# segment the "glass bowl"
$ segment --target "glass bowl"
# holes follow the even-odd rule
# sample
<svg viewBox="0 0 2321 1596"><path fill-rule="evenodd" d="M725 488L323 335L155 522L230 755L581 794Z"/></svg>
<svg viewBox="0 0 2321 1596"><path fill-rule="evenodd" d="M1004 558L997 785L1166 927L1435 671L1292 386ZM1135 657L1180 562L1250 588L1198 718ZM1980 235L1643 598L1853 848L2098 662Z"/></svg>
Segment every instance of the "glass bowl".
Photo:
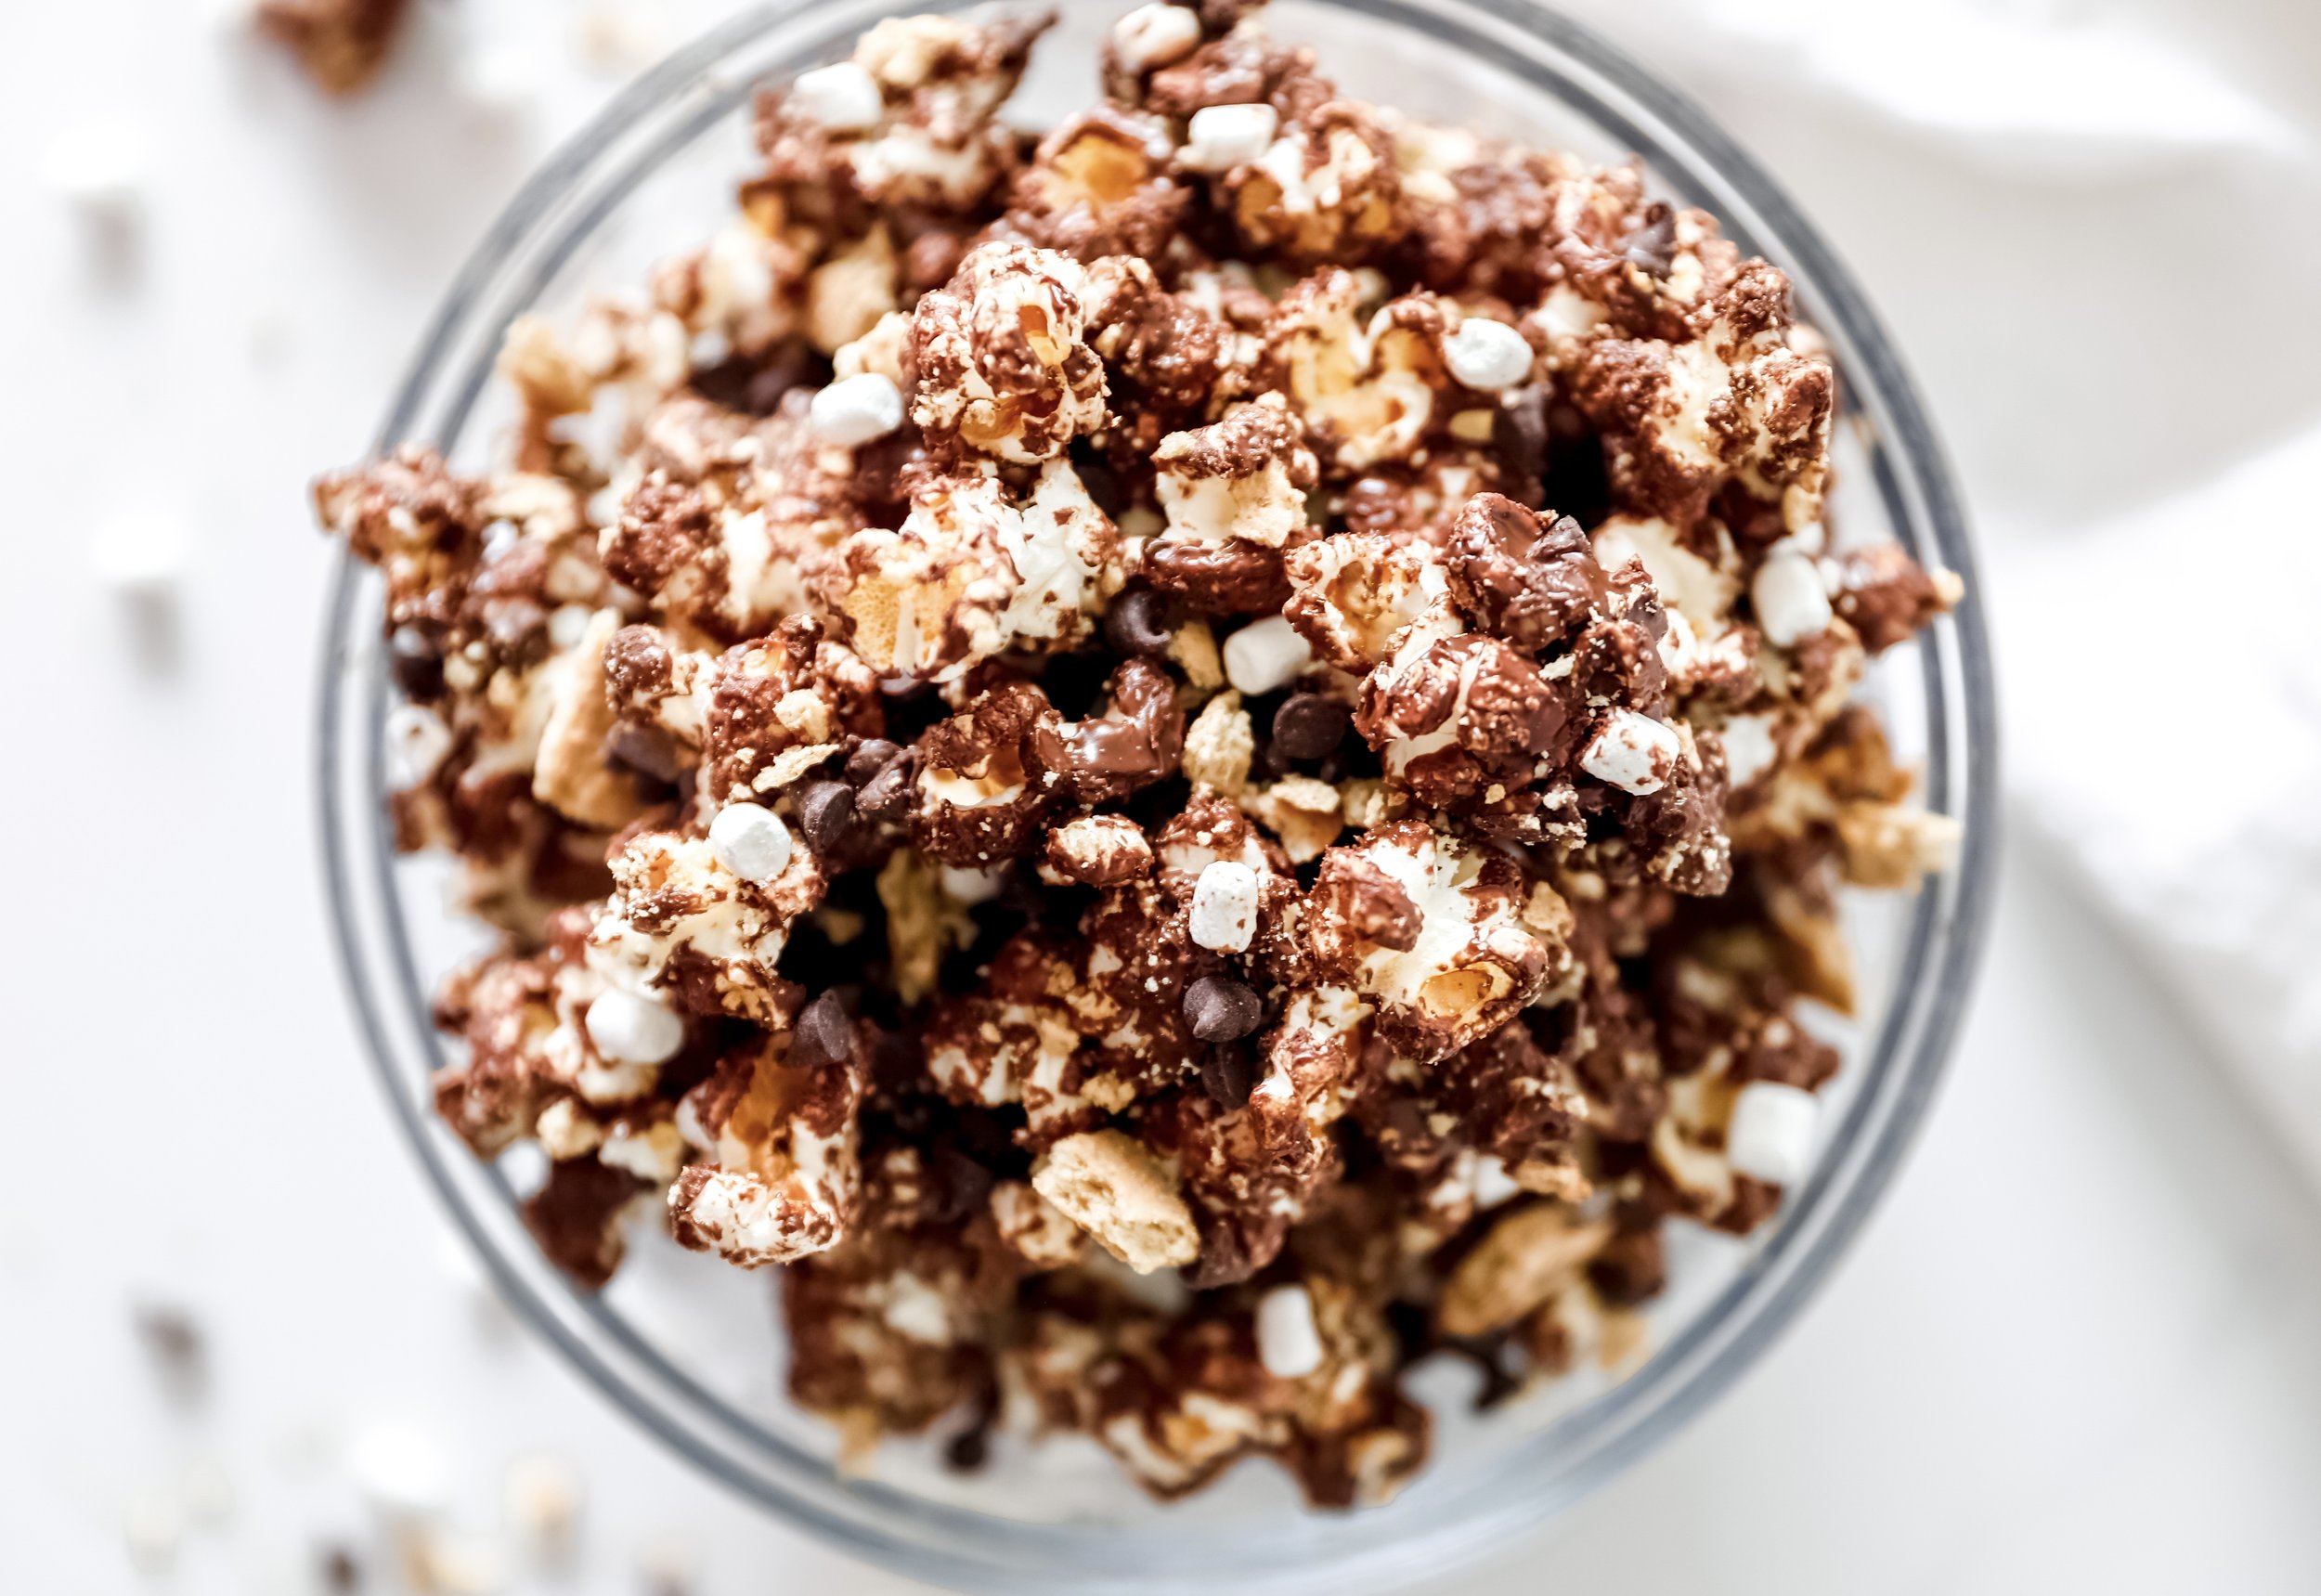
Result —
<svg viewBox="0 0 2321 1596"><path fill-rule="evenodd" d="M1866 684L1901 758L1922 766L1928 806L1964 821L1963 858L1915 893L1850 900L1847 926L1862 970L1861 1013L1829 1032L1848 1057L1826 1109L1816 1165L1771 1222L1743 1242L1671 1223L1671 1291L1651 1312L1649 1356L1624 1377L1575 1377L1485 1419L1431 1381L1439 1426L1435 1461L1392 1503L1346 1514L1305 1512L1277 1470L1245 1462L1200 1497L1166 1508L1146 1499L1078 1440L1004 1447L982 1475L946 1474L928 1447L886 1447L872 1475L839 1469L828 1427L782 1403L773 1298L765 1280L640 1238L618 1280L598 1296L574 1290L536 1250L514 1209L536 1169L476 1161L433 1118L428 1083L446 1045L427 1020L433 980L482 938L442 909L443 864L395 856L384 807L383 721L391 698L378 641L376 577L346 560L332 590L322 670L318 799L333 923L351 997L380 1078L415 1152L507 1300L603 1393L710 1475L799 1526L902 1573L963 1589L1017 1593L1141 1591L1210 1586L1286 1592L1379 1589L1451 1567L1538 1525L1676 1430L1741 1374L1822 1282L1878 1198L1925 1113L1957 1025L1986 918L1995 850L1993 708L1985 636L1960 501L1917 396L1859 288L1777 187L1689 101L1564 18L1519 0L1277 0L1269 26L1322 49L1325 69L1351 92L1416 112L1603 159L1640 154L1658 192L1718 214L1731 237L1792 274L1801 317L1822 331L1845 381L1834 527L1841 539L1896 536L1925 563L1959 571L1970 595L1955 615L1876 663ZM928 9L927 0L773 5L740 16L649 71L549 162L503 214L450 290L385 421L378 447L421 441L472 467L486 459L507 409L491 379L501 331L521 312L573 310L591 290L640 279L652 258L707 234L746 165L747 103L756 85L837 58L879 16ZM1014 105L1034 123L1092 98L1094 42L1127 4L1074 1Z"/></svg>

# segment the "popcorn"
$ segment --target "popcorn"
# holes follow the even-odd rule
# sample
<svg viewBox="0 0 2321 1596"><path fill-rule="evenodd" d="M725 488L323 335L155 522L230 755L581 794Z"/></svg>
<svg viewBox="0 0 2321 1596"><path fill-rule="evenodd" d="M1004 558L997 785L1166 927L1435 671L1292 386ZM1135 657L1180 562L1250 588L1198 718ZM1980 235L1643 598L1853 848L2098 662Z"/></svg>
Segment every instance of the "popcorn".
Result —
<svg viewBox="0 0 2321 1596"><path fill-rule="evenodd" d="M1726 1157L1736 1172L1778 1187L1794 1184L1810 1169L1812 1137L1819 1113L1819 1100L1810 1093L1779 1082L1753 1081L1735 1096L1726 1134Z"/></svg>
<svg viewBox="0 0 2321 1596"><path fill-rule="evenodd" d="M528 1141L549 1168L519 1213L547 1258L586 1290L610 1280L646 1206L680 1243L747 1269L780 1263L792 1399L839 1426L849 1451L939 1424L962 1465L1019 1419L1095 1437L1156 1493L1186 1492L1251 1453L1280 1460L1319 1506L1383 1498L1423 1460L1428 1420L1404 1390L1415 1315L1444 1337L1488 1337L1523 1379L1633 1356L1639 1304L1666 1284L1665 1217L1749 1232L1809 1168L1813 1099L1839 1058L1796 1022L1798 1003L1855 1001L1838 889L1909 885L1949 862L1956 823L1922 810L1854 687L1869 654L1904 643L1963 595L1895 545L1851 546L1824 515L1833 377L1776 272L1647 191L1644 176L1355 104L1236 1L1137 9L1109 34L1101 103L1032 137L998 118L1042 24L999 13L885 20L849 57L759 97L761 166L708 241L563 323L519 318L500 352L516 414L501 463L472 476L411 449L318 483L317 512L382 578L397 844L454 850L458 894L502 940L442 988L437 1114L483 1158Z"/></svg>
<svg viewBox="0 0 2321 1596"><path fill-rule="evenodd" d="M810 411L810 423L818 436L827 442L849 448L891 435L904 423L904 407L901 394L890 377L880 373L868 371L840 379L815 394Z"/></svg>
<svg viewBox="0 0 2321 1596"><path fill-rule="evenodd" d="M911 418L935 440L1018 463L1038 463L1057 455L1073 436L1095 431L1104 422L1106 383L1103 363L1087 345L1082 296L1086 281L1080 264L1055 252L994 241L969 253L944 289L924 295L913 316L913 358L917 376Z"/></svg>
<svg viewBox="0 0 2321 1596"><path fill-rule="evenodd" d="M1190 936L1198 944L1222 953L1238 954L1247 949L1255 929L1260 887L1258 875L1247 865L1228 861L1216 861L1203 868L1194 892L1190 914Z"/></svg>
<svg viewBox="0 0 2321 1596"><path fill-rule="evenodd" d="M1666 785L1681 752L1677 733L1663 723L1629 710L1615 710L1582 754L1580 765L1589 775L1625 791L1639 794L1657 793Z"/></svg>
<svg viewBox="0 0 2321 1596"><path fill-rule="evenodd" d="M1308 644L1287 619L1272 616L1239 629L1227 638L1222 650L1225 677L1238 692L1253 696L1269 693L1290 683L1313 667L1314 659Z"/></svg>

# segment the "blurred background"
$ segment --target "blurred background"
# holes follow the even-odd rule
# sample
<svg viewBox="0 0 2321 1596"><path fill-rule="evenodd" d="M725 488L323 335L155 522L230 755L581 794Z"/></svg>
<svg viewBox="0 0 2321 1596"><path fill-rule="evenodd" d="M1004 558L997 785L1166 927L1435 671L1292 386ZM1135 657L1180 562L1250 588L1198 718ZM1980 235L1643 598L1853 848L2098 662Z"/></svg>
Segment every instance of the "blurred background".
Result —
<svg viewBox="0 0 2321 1596"><path fill-rule="evenodd" d="M1700 1424L1541 1534L1520 1558L1445 1589L1853 1592L2310 1591L2321 1539L2321 534L2311 505L2320 461L2321 16L2304 0L1576 0L1567 7L1693 93L1783 179L1866 283L1927 390L1977 519L2006 713L2010 842L1993 943L1942 1101L1900 1181L1835 1279L1770 1356ZM287 1593L411 1589L378 1526L381 1505L425 1508L446 1530L431 1590L700 1595L911 1590L758 1517L660 1451L511 1323L460 1259L360 1059L325 941L310 814L310 706L330 549L308 523L305 480L362 453L412 341L460 262L527 171L636 71L733 7L715 0L419 0L374 84L330 97L233 3L19 0L0 24L0 405L14 573L0 583L0 785L18 911L0 932L9 1129L0 1194L0 1588L53 1592Z"/></svg>

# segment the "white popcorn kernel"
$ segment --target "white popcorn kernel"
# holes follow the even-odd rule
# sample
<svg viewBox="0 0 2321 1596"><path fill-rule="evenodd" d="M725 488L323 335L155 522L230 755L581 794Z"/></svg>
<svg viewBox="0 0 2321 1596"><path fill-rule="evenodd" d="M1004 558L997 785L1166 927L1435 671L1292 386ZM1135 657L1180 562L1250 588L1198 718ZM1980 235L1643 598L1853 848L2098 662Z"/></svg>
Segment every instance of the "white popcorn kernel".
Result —
<svg viewBox="0 0 2321 1596"><path fill-rule="evenodd" d="M138 209L149 175L146 143L136 126L122 122L97 122L69 129L51 141L41 162L41 178L53 193L82 210L90 219L116 224L129 220Z"/></svg>
<svg viewBox="0 0 2321 1596"><path fill-rule="evenodd" d="M801 73L795 81L784 104L807 120L833 132L867 132L878 127L884 113L883 95L875 79L862 67L849 60Z"/></svg>
<svg viewBox="0 0 2321 1596"><path fill-rule="evenodd" d="M1679 755L1680 746L1675 732L1665 724L1631 710L1617 709L1585 751L1580 761L1584 771L1600 780L1635 795L1647 795L1662 789Z"/></svg>
<svg viewBox="0 0 2321 1596"><path fill-rule="evenodd" d="M175 583L184 573L189 539L186 525L180 517L160 511L138 511L113 515L97 525L89 545L90 561L98 577L123 595L155 595Z"/></svg>
<svg viewBox="0 0 2321 1596"><path fill-rule="evenodd" d="M1114 26L1112 37L1119 62L1128 71L1141 73L1174 62L1191 52L1199 43L1203 34L1198 13L1183 6L1146 4L1127 13Z"/></svg>
<svg viewBox="0 0 2321 1596"><path fill-rule="evenodd" d="M1188 123L1187 144L1178 152L1178 164L1190 171L1221 172L1259 160L1272 142L1279 121L1272 105L1261 104L1208 106L1195 112Z"/></svg>
<svg viewBox="0 0 2321 1596"><path fill-rule="evenodd" d="M1744 1085L1736 1096L1727 1133L1727 1159L1735 1172L1772 1185L1788 1186L1803 1176L1810 1167L1812 1138L1819 1113L1818 1099L1810 1093L1789 1084L1758 1080Z"/></svg>
<svg viewBox="0 0 2321 1596"><path fill-rule="evenodd" d="M1240 953L1250 945L1255 928L1260 883L1256 871L1242 863L1220 860L1209 863L1197 880L1189 914L1189 933L1194 942L1220 953Z"/></svg>
<svg viewBox="0 0 2321 1596"><path fill-rule="evenodd" d="M421 705L402 704L388 712L384 729L385 752L390 784L397 791L408 790L431 779L451 748L454 736L435 710Z"/></svg>
<svg viewBox="0 0 2321 1596"><path fill-rule="evenodd" d="M1813 559L1796 542L1786 539L1770 549L1752 582L1751 594L1759 628L1769 641L1784 649L1827 630L1834 615L1822 577Z"/></svg>
<svg viewBox="0 0 2321 1596"><path fill-rule="evenodd" d="M1223 645L1223 664L1227 680L1236 690L1250 697L1265 694L1288 684L1314 666L1314 656L1306 641L1286 618L1277 616L1265 617L1232 634Z"/></svg>
<svg viewBox="0 0 2321 1596"><path fill-rule="evenodd" d="M1747 785L1774 763L1779 752L1771 729L1773 717L1765 713L1734 717L1722 729L1721 734L1726 759L1729 788L1736 790Z"/></svg>
<svg viewBox="0 0 2321 1596"><path fill-rule="evenodd" d="M810 423L818 438L836 445L856 447L887 435L900 428L904 419L904 401L893 380L878 372L864 372L835 382L815 395L810 410Z"/></svg>
<svg viewBox="0 0 2321 1596"><path fill-rule="evenodd" d="M953 866L943 866L940 873L941 886L948 895L963 905L973 905L991 901L998 895L1005 874L1004 870L977 870Z"/></svg>
<svg viewBox="0 0 2321 1596"><path fill-rule="evenodd" d="M1505 323L1485 318L1468 318L1442 340L1443 355L1453 377L1468 388L1493 393L1520 383L1529 376L1534 357L1531 346L1519 331Z"/></svg>
<svg viewBox="0 0 2321 1596"><path fill-rule="evenodd" d="M770 883L781 876L790 863L794 846L789 831L778 815L761 806L745 801L725 805L711 823L708 837L711 850L721 866L741 879L758 884Z"/></svg>
<svg viewBox="0 0 2321 1596"><path fill-rule="evenodd" d="M655 998L618 989L603 993L590 1004L585 1015L585 1026L591 1043L605 1059L616 1064L656 1065L667 1061L682 1047L685 1036L684 1021L675 1011Z"/></svg>
<svg viewBox="0 0 2321 1596"><path fill-rule="evenodd" d="M1290 1284L1269 1289L1260 1298L1255 1310L1256 1331L1260 1359L1268 1372L1281 1379L1298 1379L1314 1373L1324 1362L1325 1349L1316 1326L1311 1294L1303 1285Z"/></svg>

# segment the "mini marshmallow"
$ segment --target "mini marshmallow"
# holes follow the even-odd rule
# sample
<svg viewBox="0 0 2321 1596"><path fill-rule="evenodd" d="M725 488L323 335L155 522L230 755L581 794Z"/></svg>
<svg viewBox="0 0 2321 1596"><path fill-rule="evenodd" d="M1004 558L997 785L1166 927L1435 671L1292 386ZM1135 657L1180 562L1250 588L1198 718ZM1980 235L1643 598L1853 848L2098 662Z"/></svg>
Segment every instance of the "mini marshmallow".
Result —
<svg viewBox="0 0 2321 1596"><path fill-rule="evenodd" d="M902 396L892 380L878 372L864 372L835 382L815 395L810 410L810 423L816 435L828 443L853 448L889 435L901 426L905 415Z"/></svg>
<svg viewBox="0 0 2321 1596"><path fill-rule="evenodd" d="M1732 717L1721 730L1730 788L1737 790L1748 785L1775 762L1779 750L1771 730L1773 718L1767 713Z"/></svg>
<svg viewBox="0 0 2321 1596"><path fill-rule="evenodd" d="M1255 1326L1260 1359L1266 1370L1277 1378L1296 1380L1314 1373L1323 1364L1326 1350L1317 1330L1311 1294L1303 1284L1288 1284L1270 1289L1260 1297L1255 1309Z"/></svg>
<svg viewBox="0 0 2321 1596"><path fill-rule="evenodd" d="M595 612L589 606L577 603L560 606L550 614L549 633L551 645L559 651L568 650L577 645L585 635Z"/></svg>
<svg viewBox="0 0 2321 1596"><path fill-rule="evenodd" d="M1127 71L1140 73L1171 64L1190 53L1201 42L1202 31L1198 12L1182 6L1146 4L1127 13L1113 26L1112 40L1118 61Z"/></svg>
<svg viewBox="0 0 2321 1596"><path fill-rule="evenodd" d="M1314 667L1314 656L1305 640L1283 616L1265 617L1233 633L1223 644L1223 663L1227 681L1243 695L1257 696L1287 685Z"/></svg>
<svg viewBox="0 0 2321 1596"><path fill-rule="evenodd" d="M1534 357L1532 347L1517 329L1498 320L1469 317L1442 340L1442 352L1450 372L1462 385L1480 391L1494 392L1522 383L1531 373Z"/></svg>
<svg viewBox="0 0 2321 1596"><path fill-rule="evenodd" d="M440 1510L448 1499L448 1467L441 1447L428 1435L403 1421L384 1421L365 1426L355 1435L348 1453L348 1468L360 1493L375 1509L392 1517L405 1518L422 1515Z"/></svg>
<svg viewBox="0 0 2321 1596"><path fill-rule="evenodd" d="M1178 153L1178 165L1198 172L1221 172L1259 160L1273 141L1278 123L1277 112L1268 103L1208 106L1195 112L1188 123L1187 142Z"/></svg>
<svg viewBox="0 0 2321 1596"><path fill-rule="evenodd" d="M590 1041L605 1060L616 1064L655 1065L668 1061L684 1045L685 1027L681 1016L655 998L616 988L602 994L588 1006L584 1023Z"/></svg>
<svg viewBox="0 0 2321 1596"><path fill-rule="evenodd" d="M162 511L138 511L118 513L99 523L90 539L89 557L98 577L120 592L137 595L156 594L175 582L185 569L189 538L184 520Z"/></svg>
<svg viewBox="0 0 2321 1596"><path fill-rule="evenodd" d="M119 122L97 122L69 129L53 140L43 156L40 176L52 192L97 219L116 222L127 219L138 208L149 175L145 141L135 125Z"/></svg>
<svg viewBox="0 0 2321 1596"><path fill-rule="evenodd" d="M1663 788L1679 756L1681 746L1675 732L1664 723L1628 709L1616 709L1582 755L1582 769L1602 782L1640 797Z"/></svg>
<svg viewBox="0 0 2321 1596"><path fill-rule="evenodd" d="M941 886L948 895L964 905L973 905L991 901L999 894L1004 873L1001 869L985 871L945 865L940 872Z"/></svg>
<svg viewBox="0 0 2321 1596"><path fill-rule="evenodd" d="M1813 1135L1819 1112L1818 1099L1810 1093L1789 1084L1757 1080L1745 1084L1736 1096L1727 1132L1727 1160L1733 1169L1744 1175L1773 1185L1787 1186L1801 1178L1810 1168Z"/></svg>
<svg viewBox="0 0 2321 1596"><path fill-rule="evenodd" d="M866 132L876 128L884 116L884 99L879 84L868 71L849 60L801 73L795 81L784 104L805 119L827 130L837 132Z"/></svg>
<svg viewBox="0 0 2321 1596"><path fill-rule="evenodd" d="M1815 561L1796 541L1786 539L1771 547L1754 578L1750 590L1758 626L1768 641L1784 649L1827 630L1834 615L1823 579Z"/></svg>
<svg viewBox="0 0 2321 1596"><path fill-rule="evenodd" d="M1524 1189L1510 1174L1503 1160L1493 1154L1477 1154L1472 1171L1472 1188L1477 1209L1494 1208L1520 1195Z"/></svg>
<svg viewBox="0 0 2321 1596"><path fill-rule="evenodd" d="M790 833L779 816L759 805L736 801L722 808L712 822L707 835L712 853L725 869L744 880L759 884L770 883L781 876L792 859L793 846Z"/></svg>
<svg viewBox="0 0 2321 1596"><path fill-rule="evenodd" d="M1194 942L1218 953L1240 953L1248 948L1255 929L1260 884L1257 873L1248 865L1233 861L1216 861L1205 866L1196 884L1189 913L1189 933Z"/></svg>
<svg viewBox="0 0 2321 1596"><path fill-rule="evenodd" d="M400 704L389 712L384 724L384 747L389 781L395 789L402 792L420 785L432 778L451 748L454 735L436 712L424 705Z"/></svg>
<svg viewBox="0 0 2321 1596"><path fill-rule="evenodd" d="M501 115L515 116L530 109L539 98L544 82L538 48L528 42L507 38L467 49L459 56L453 67L453 77L463 97L479 109Z"/></svg>

